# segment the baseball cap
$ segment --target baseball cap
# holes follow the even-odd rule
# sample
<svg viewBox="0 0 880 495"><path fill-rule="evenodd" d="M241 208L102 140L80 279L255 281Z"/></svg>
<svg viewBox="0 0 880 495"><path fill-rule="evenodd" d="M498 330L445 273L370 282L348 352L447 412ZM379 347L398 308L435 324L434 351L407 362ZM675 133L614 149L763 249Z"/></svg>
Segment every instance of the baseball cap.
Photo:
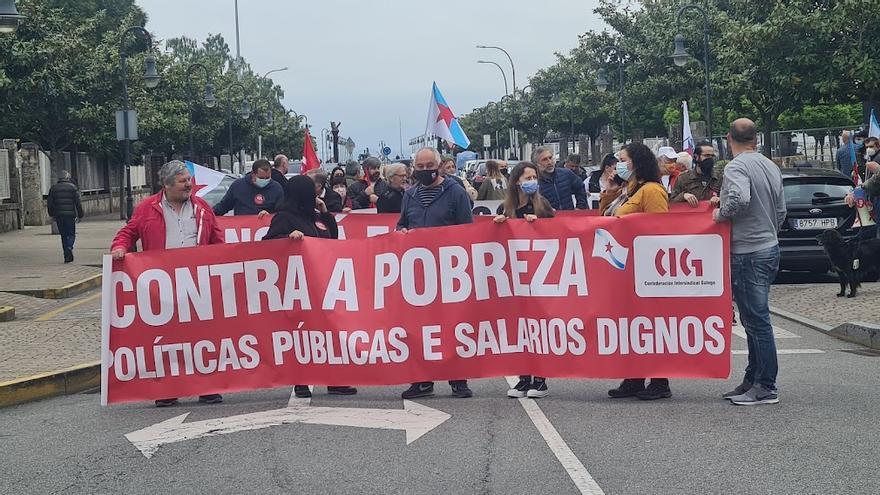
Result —
<svg viewBox="0 0 880 495"><path fill-rule="evenodd" d="M661 146L658 151L658 155L674 161L678 158L678 154L675 149L669 146Z"/></svg>

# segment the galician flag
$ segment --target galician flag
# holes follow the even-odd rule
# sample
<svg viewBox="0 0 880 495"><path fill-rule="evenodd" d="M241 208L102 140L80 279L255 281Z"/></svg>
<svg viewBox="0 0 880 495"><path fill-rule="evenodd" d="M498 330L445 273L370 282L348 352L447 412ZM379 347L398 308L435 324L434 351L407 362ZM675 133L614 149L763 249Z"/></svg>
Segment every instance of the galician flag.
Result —
<svg viewBox="0 0 880 495"><path fill-rule="evenodd" d="M185 164L192 178L193 192L196 196L202 197L218 186L225 177L225 173L208 168L194 163L187 160Z"/></svg>
<svg viewBox="0 0 880 495"><path fill-rule="evenodd" d="M872 108L870 116L869 131L869 137L880 138L880 124L879 124L873 108Z"/></svg>
<svg viewBox="0 0 880 495"><path fill-rule="evenodd" d="M470 145L470 141L464 132L450 107L441 93L435 82L433 85L431 101L429 107L428 118L426 128L426 134L432 134L445 140L447 143L456 145L465 150Z"/></svg>
<svg viewBox="0 0 880 495"><path fill-rule="evenodd" d="M320 168L320 164L309 132L308 126L306 126L303 147L303 159L302 157L303 164L301 170L301 174L304 174L310 170Z"/></svg>
<svg viewBox="0 0 880 495"><path fill-rule="evenodd" d="M683 111L683 150L692 156L695 148L695 143L692 134L690 124L688 105L686 101L682 101Z"/></svg>
<svg viewBox="0 0 880 495"><path fill-rule="evenodd" d="M596 257L604 259L613 267L619 270L625 270L629 251L629 249L624 247L615 239L611 233L603 229L596 229L595 233L592 257Z"/></svg>

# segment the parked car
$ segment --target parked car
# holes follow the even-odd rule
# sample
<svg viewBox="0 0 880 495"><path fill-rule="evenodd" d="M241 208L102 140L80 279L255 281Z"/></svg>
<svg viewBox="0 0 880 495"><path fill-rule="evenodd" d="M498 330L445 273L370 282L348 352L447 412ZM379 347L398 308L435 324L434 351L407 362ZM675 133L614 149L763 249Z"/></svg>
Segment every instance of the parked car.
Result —
<svg viewBox="0 0 880 495"><path fill-rule="evenodd" d="M213 206L220 202L233 182L238 178L236 175L227 173L218 186L201 197L210 205Z"/></svg>
<svg viewBox="0 0 880 495"><path fill-rule="evenodd" d="M859 227L854 225L856 218L856 211L845 204L845 196L852 191L854 185L851 179L836 170L813 168L781 168L787 212L786 218L780 229L779 236L781 256L780 269L796 271L808 271L816 273L826 273L831 267L822 247L815 237L827 229L836 229L847 239L854 238L858 233Z"/></svg>
<svg viewBox="0 0 880 495"><path fill-rule="evenodd" d="M487 174L486 167L486 163L490 160L476 160L474 161L467 162L468 164L473 163L472 170L468 171L467 174L468 180L470 180L475 189L479 189ZM508 170L511 170L520 162L516 160L507 160Z"/></svg>

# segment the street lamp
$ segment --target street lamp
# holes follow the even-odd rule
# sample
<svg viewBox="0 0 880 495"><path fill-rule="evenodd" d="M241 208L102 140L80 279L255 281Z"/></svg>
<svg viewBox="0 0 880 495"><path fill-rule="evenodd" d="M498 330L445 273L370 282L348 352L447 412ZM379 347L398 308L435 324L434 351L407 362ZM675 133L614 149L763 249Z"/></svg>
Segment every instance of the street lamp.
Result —
<svg viewBox="0 0 880 495"><path fill-rule="evenodd" d="M514 92L517 88L516 86L515 71L515 67L512 59L509 53L504 49L500 47L496 46L477 45L476 48L483 49L494 49L502 51L507 57L510 63L512 72L512 78Z"/></svg>
<svg viewBox="0 0 880 495"><path fill-rule="evenodd" d="M249 118L250 114L250 106L246 98L245 89L242 84L235 82L230 85L226 90L225 97L227 104L228 129L229 139L229 148L230 158L231 162L234 155L233 142L232 119L233 115L232 110L232 97L230 94L233 89L238 88L241 92L242 103L238 113L245 120ZM241 172L242 167L241 156L239 156L239 172Z"/></svg>
<svg viewBox="0 0 880 495"><path fill-rule="evenodd" d="M677 16L677 24L681 26L681 21L682 15L688 11L694 11L702 15L703 20L704 50L703 57L705 77L706 107L707 135L711 142L713 129L711 99L710 77L709 54L709 19L707 11L698 5L690 4L682 6L678 11ZM674 52L672 56L675 65L681 67L685 65L691 57L685 46L685 40L684 36L680 34L676 34L674 41Z"/></svg>
<svg viewBox="0 0 880 495"><path fill-rule="evenodd" d="M125 219L130 219L133 212L133 205L131 175L131 141L129 125L129 100L127 80L127 54L125 50L125 39L130 33L146 38L148 46L152 49L152 37L144 27L135 26L128 29L121 35L119 48L120 62L120 74L122 79L123 91L122 125L124 146L125 185L126 197ZM145 57L145 71L143 77L145 86L151 89L159 85L160 77L157 72L156 57L151 54Z"/></svg>
<svg viewBox="0 0 880 495"><path fill-rule="evenodd" d="M196 63L189 66L187 70L187 83L186 87L189 106L188 135L189 133L189 155L191 160L195 160L193 133L193 122L194 104L192 94L192 73L196 70L200 70L204 71L206 81L203 100L207 108L213 108L216 104L216 100L214 94L214 88L210 81L210 74L208 69L200 63Z"/></svg>
<svg viewBox="0 0 880 495"><path fill-rule="evenodd" d="M621 125L621 129L620 127L622 144L626 144L625 123L625 106L624 102L625 88L625 84L623 64L623 56L625 52L616 46L612 45L602 49L600 53L601 58L612 52L617 60L618 68L619 100ZM605 70L600 68L597 73L596 85L599 92L605 92L610 85L606 75Z"/></svg>
<svg viewBox="0 0 880 495"><path fill-rule="evenodd" d="M273 151L277 151L277 135L275 123L274 114L271 107L271 101L268 101L268 94L267 96L267 122L271 122L271 125L273 137ZM286 71L289 69L286 65L285 67L270 70L263 74L262 78L267 79L270 74L278 72Z"/></svg>
<svg viewBox="0 0 880 495"><path fill-rule="evenodd" d="M20 15L16 7L14 0L0 0L0 34L10 34L15 32L24 16Z"/></svg>
<svg viewBox="0 0 880 495"><path fill-rule="evenodd" d="M500 65L495 62L491 61L478 60L477 63L482 64L491 64L496 66L501 72L503 78L505 91L505 95L509 94L508 87L508 85L506 75L503 69Z"/></svg>

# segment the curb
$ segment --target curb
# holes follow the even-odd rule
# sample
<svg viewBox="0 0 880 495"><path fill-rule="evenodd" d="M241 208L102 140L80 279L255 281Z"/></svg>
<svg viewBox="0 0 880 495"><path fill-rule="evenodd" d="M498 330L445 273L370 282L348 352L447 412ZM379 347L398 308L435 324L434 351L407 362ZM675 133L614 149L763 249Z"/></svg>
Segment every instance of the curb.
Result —
<svg viewBox="0 0 880 495"><path fill-rule="evenodd" d="M4 322L13 321L15 318L15 308L11 306L0 306L0 322Z"/></svg>
<svg viewBox="0 0 880 495"><path fill-rule="evenodd" d="M863 322L852 322L844 323L835 327L830 326L793 313L770 306L771 313L813 329L840 340L861 345L873 349L880 350L880 326L874 324Z"/></svg>
<svg viewBox="0 0 880 495"><path fill-rule="evenodd" d="M27 289L19 290L11 289L5 291L17 294L46 299L63 299L75 296L101 286L102 280L102 274L97 274L90 277L63 286L59 288L39 289Z"/></svg>
<svg viewBox="0 0 880 495"><path fill-rule="evenodd" d="M70 368L0 383L0 408L62 395L68 395L99 387L101 382L101 366L99 361Z"/></svg>

